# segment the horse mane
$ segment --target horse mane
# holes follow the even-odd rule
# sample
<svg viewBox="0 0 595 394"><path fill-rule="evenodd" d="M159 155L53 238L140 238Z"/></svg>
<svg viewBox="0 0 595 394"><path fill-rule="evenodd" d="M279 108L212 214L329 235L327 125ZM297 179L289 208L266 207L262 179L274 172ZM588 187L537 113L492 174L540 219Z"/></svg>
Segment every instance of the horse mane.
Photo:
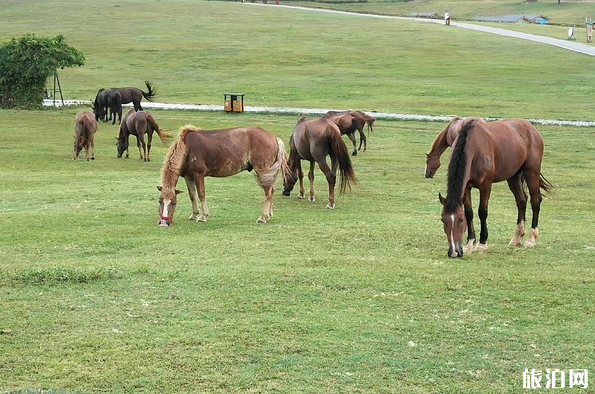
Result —
<svg viewBox="0 0 595 394"><path fill-rule="evenodd" d="M469 132L475 125L477 119L471 119L464 124L457 138L453 148L448 168L447 183L447 196L444 206L445 212L454 212L459 208L462 203L461 199L464 192L467 168L467 159L465 150L467 137Z"/></svg>
<svg viewBox="0 0 595 394"><path fill-rule="evenodd" d="M164 159L161 178L162 190L162 195L173 197L175 194L175 188L184 163L185 165L187 154L187 147L185 143L185 139L188 134L192 132L198 132L201 130L192 125L187 125L182 127L177 140L170 148Z"/></svg>

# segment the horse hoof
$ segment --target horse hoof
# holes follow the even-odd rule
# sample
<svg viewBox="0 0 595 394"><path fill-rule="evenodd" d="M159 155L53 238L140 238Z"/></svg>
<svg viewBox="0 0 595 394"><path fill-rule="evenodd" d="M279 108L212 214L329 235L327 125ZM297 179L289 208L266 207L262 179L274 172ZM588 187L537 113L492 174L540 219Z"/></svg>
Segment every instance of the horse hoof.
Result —
<svg viewBox="0 0 595 394"><path fill-rule="evenodd" d="M260 217L257 221L258 224L265 224L268 222L265 219L261 218Z"/></svg>
<svg viewBox="0 0 595 394"><path fill-rule="evenodd" d="M357 155L357 151L354 151L352 154L352 156L356 156Z"/></svg>
<svg viewBox="0 0 595 394"><path fill-rule="evenodd" d="M326 208L329 209L335 209L335 205L334 203L330 203L326 205Z"/></svg>
<svg viewBox="0 0 595 394"><path fill-rule="evenodd" d="M521 241L514 239L509 242L509 246L516 247L522 246L521 245Z"/></svg>
<svg viewBox="0 0 595 394"><path fill-rule="evenodd" d="M522 245L526 248L533 248L537 245L536 244L535 242L527 241Z"/></svg>
<svg viewBox="0 0 595 394"><path fill-rule="evenodd" d="M474 252L483 252L487 251L488 247L487 244L481 244L481 243L475 246L477 247L474 248Z"/></svg>

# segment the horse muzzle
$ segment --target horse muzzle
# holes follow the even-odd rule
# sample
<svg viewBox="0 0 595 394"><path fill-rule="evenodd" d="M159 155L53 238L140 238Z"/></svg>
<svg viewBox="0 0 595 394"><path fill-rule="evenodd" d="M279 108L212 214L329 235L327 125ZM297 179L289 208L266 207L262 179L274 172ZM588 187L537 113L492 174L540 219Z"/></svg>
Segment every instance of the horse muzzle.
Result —
<svg viewBox="0 0 595 394"><path fill-rule="evenodd" d="M463 248L461 245L457 245L456 249L450 248L449 247L448 253L448 257L453 258L457 258L463 257Z"/></svg>
<svg viewBox="0 0 595 394"><path fill-rule="evenodd" d="M173 225L173 218L171 217L160 217L159 221L158 223L160 227L168 227L172 225Z"/></svg>
<svg viewBox="0 0 595 394"><path fill-rule="evenodd" d="M284 188L282 192L282 195L285 196L290 196L291 192L291 190L286 188Z"/></svg>

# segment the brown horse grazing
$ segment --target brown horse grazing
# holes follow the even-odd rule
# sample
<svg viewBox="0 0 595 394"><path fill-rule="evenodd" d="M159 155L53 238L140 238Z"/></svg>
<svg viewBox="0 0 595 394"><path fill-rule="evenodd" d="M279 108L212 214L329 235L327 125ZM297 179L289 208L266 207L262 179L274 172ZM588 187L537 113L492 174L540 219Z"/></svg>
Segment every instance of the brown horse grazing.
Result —
<svg viewBox="0 0 595 394"><path fill-rule="evenodd" d="M527 201L526 187L528 188L533 215L530 238L524 244L525 248L535 246L538 235L538 223L542 196L539 190L550 191L554 187L541 175L541 166L544 147L542 137L532 124L522 119L509 119L486 124L474 119L465 121L454 144L448 170L447 197L438 196L443 206L442 220L449 244L448 255L452 257L462 257L464 252L487 250L488 229L487 225L488 203L493 183L506 180L515 198L518 212L516 233L509 245L520 246L525 232L525 217ZM474 248L475 236L470 191L472 187L479 188L480 198L478 213L481 223L479 244ZM468 233L468 243L463 249L462 240L466 228Z"/></svg>
<svg viewBox="0 0 595 394"><path fill-rule="evenodd" d="M163 130L158 125L151 113L142 111L136 112L130 110L120 124L119 135L117 138L117 157L121 158L125 150L127 159L129 156L129 136L132 135L136 136L140 158L146 161L150 161L150 152L152 144L153 131L157 132L158 136L164 144L169 140L170 136ZM148 137L147 144L144 139L145 133Z"/></svg>
<svg viewBox="0 0 595 394"><path fill-rule="evenodd" d="M310 162L310 169L308 175L310 182L309 202L314 202L314 167L316 162L325 176L329 186L329 202L325 208L334 209L335 205L334 187L335 189L337 166L340 171L341 180L340 193L344 192L351 182L357 183L347 148L341 137L340 131L336 125L327 119L308 120L303 116L297 123L290 138L289 171L285 176L283 195L289 196L297 180L301 183L298 198L305 198L305 193L301 163L302 159ZM326 155L331 157L331 168L326 161Z"/></svg>
<svg viewBox="0 0 595 394"><path fill-rule="evenodd" d="M451 146L458 135L463 124L470 119L475 119L479 122L486 123L482 118L462 118L454 116L444 130L436 137L431 147L430 152L426 154L426 159L425 178L432 178L440 166L440 158L446 149Z"/></svg>
<svg viewBox="0 0 595 394"><path fill-rule="evenodd" d="M85 156L86 160L94 160L94 136L98 128L96 119L94 114L88 111L80 111L75 117L75 124L74 128L75 132L74 141L74 153L73 160L77 159L81 150L85 149ZM89 150L92 153L89 155Z"/></svg>
<svg viewBox="0 0 595 394"><path fill-rule="evenodd" d="M149 81L145 81L145 85L147 86L148 92L145 92L140 89L132 87L118 88L112 88L119 92L121 96L121 100L122 104L133 103L134 109L136 111L142 111L143 109L140 103L143 97L151 102L157 93L155 88Z"/></svg>
<svg viewBox="0 0 595 394"><path fill-rule="evenodd" d="M367 148L367 143L366 136L363 130L365 125L368 124L368 131L372 133L375 119L361 111L329 111L324 115L324 119L328 119L337 125L342 135L347 135L353 145L353 150L352 155L356 156L358 150L356 147L355 131L358 130L360 137L360 143L359 148L360 150L363 142L365 152Z"/></svg>
<svg viewBox="0 0 595 394"><path fill-rule="evenodd" d="M171 147L164 160L162 171L162 186L158 187L161 193L159 200L159 226L168 226L173 225L173 217L179 191L175 188L180 175L185 179L193 209L190 219L199 222L206 222L209 214L206 198L204 178L208 176L213 177L229 177L245 170L250 171L254 170L257 182L264 190L265 198L263 210L257 222L265 223L273 217L273 198L275 181L280 172L284 175L287 170L287 154L282 140L270 133L258 127L247 127L208 131L203 131L191 125L187 125L181 129L178 139ZM201 204L202 213L198 209L197 196Z"/></svg>

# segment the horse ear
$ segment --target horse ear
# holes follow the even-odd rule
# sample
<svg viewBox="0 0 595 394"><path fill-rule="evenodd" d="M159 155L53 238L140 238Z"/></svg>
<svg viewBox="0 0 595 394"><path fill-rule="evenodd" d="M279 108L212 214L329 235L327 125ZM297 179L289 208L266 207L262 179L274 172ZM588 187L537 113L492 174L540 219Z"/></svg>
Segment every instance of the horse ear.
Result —
<svg viewBox="0 0 595 394"><path fill-rule="evenodd" d="M181 193L182 193L184 192L176 189L175 192L176 196L177 195Z"/></svg>
<svg viewBox="0 0 595 394"><path fill-rule="evenodd" d="M158 191L162 192L160 191L162 191L162 186L157 186Z"/></svg>
<svg viewBox="0 0 595 394"><path fill-rule="evenodd" d="M439 199L440 203L444 206L446 202L446 200L441 194L440 192L439 194Z"/></svg>

